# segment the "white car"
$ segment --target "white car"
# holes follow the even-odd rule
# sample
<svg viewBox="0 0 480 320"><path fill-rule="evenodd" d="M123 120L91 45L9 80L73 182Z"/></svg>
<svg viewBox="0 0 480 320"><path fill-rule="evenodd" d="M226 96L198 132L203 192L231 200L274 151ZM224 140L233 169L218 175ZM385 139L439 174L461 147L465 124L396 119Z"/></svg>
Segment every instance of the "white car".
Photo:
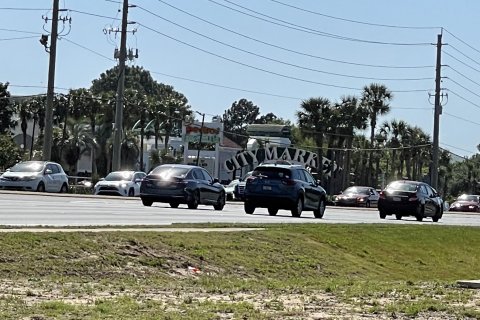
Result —
<svg viewBox="0 0 480 320"><path fill-rule="evenodd" d="M112 195L127 196L131 197L135 196L139 196L140 192L140 183L146 175L146 172L126 171L116 171L110 173L104 178L97 182L94 187L94 195Z"/></svg>
<svg viewBox="0 0 480 320"><path fill-rule="evenodd" d="M236 180L231 181L228 185L224 186L226 196L227 200L236 200L235 191L235 186L239 183L239 179L234 179Z"/></svg>
<svg viewBox="0 0 480 320"><path fill-rule="evenodd" d="M0 176L0 190L20 190L44 192L54 192L67 193L69 189L68 182L68 177L65 173L61 165L57 163L48 161L24 161L16 164Z"/></svg>

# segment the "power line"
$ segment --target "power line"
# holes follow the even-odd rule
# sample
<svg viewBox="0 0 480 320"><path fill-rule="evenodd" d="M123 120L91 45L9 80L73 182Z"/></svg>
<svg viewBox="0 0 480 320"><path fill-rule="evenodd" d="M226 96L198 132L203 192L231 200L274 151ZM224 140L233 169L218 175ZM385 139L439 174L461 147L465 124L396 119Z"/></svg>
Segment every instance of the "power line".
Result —
<svg viewBox="0 0 480 320"><path fill-rule="evenodd" d="M478 62L474 59L464 53L460 50L455 47L456 46L450 45L449 46L449 47L456 51L474 63L478 65L480 65L480 63Z"/></svg>
<svg viewBox="0 0 480 320"><path fill-rule="evenodd" d="M432 68L435 66L431 65L407 66L379 65L368 64L345 61L309 54L291 49L280 46L254 38L244 34L225 27L217 24L186 11L170 4L162 0L156 0L170 7L187 15L226 31L256 42L272 47L285 51L308 57L337 63L360 66L367 67L380 68L403 69L413 69L428 68Z"/></svg>
<svg viewBox="0 0 480 320"><path fill-rule="evenodd" d="M0 28L0 31L15 32L20 33L33 34L37 35L41 35L41 33L29 31L27 31L12 29Z"/></svg>
<svg viewBox="0 0 480 320"><path fill-rule="evenodd" d="M291 23L287 21L275 18L247 8L243 6L234 3L228 0L222 0L233 5L254 13L258 15L266 17L275 21L273 21L262 18L242 11L217 2L218 1L212 0L206 0L217 5L254 18L260 20L273 24L299 31L312 34L335 39L347 41L359 42L373 44L384 45L407 46L430 46L432 43L407 43L387 42L368 40L348 37L329 33L313 29L299 25ZM276 21L280 21L282 23L274 22Z"/></svg>
<svg viewBox="0 0 480 320"><path fill-rule="evenodd" d="M271 1L287 7L293 8L297 10L310 13L316 15L336 20L359 24L372 26L389 28L408 29L438 29L442 27L415 26L406 26L394 25L380 24L361 21L343 18L329 15L314 11L309 10L292 5L276 0L269 0Z"/></svg>
<svg viewBox="0 0 480 320"><path fill-rule="evenodd" d="M453 146L454 145L445 144L447 143L442 143L443 145L459 150L470 153L476 153L471 151L468 150Z"/></svg>
<svg viewBox="0 0 480 320"><path fill-rule="evenodd" d="M66 38L63 37L58 39L63 40L64 40L77 46L83 49L95 54L108 60L113 62L116 60L109 58L109 57L102 54L89 48L75 42Z"/></svg>
<svg viewBox="0 0 480 320"><path fill-rule="evenodd" d="M480 126L480 123L478 122L473 121L469 119L464 118L451 114L447 112L445 112L443 113L451 117L468 122L473 124L478 125Z"/></svg>
<svg viewBox="0 0 480 320"><path fill-rule="evenodd" d="M72 9L68 9L68 11L77 13L85 15L97 17L101 18L105 18L111 20L121 20L121 19L114 17L106 16L98 14L91 13L83 11Z"/></svg>
<svg viewBox="0 0 480 320"><path fill-rule="evenodd" d="M448 65L444 65L449 68L450 68L450 70L454 71L454 72L468 80L473 83L477 85L478 86L480 86L480 83L479 83L468 77L454 68Z"/></svg>
<svg viewBox="0 0 480 320"><path fill-rule="evenodd" d="M443 53L460 63L467 67L469 67L471 69L480 73L480 70L475 68L459 59L450 54L444 50L442 50Z"/></svg>
<svg viewBox="0 0 480 320"><path fill-rule="evenodd" d="M477 49L461 39L446 29L444 28L443 30L449 34L457 40L459 41L473 50L479 53L480 53L480 50Z"/></svg>
<svg viewBox="0 0 480 320"><path fill-rule="evenodd" d="M446 79L450 80L452 82L458 86L462 88L472 94L480 98L480 95L464 86L459 83L451 78L447 77Z"/></svg>
<svg viewBox="0 0 480 320"><path fill-rule="evenodd" d="M245 92L258 94L288 99L295 100L302 100L302 98L287 96L280 95L276 94L262 92L245 89L238 88L222 85L207 82L196 80L186 78L167 74L159 72L150 71L151 73L165 76L173 78L202 84L217 87L233 90Z"/></svg>
<svg viewBox="0 0 480 320"><path fill-rule="evenodd" d="M49 8L27 8L9 7L0 7L0 10L20 11L47 11L52 10Z"/></svg>
<svg viewBox="0 0 480 320"><path fill-rule="evenodd" d="M193 30L182 25L160 16L153 12L140 6L136 7L158 18L168 22L178 27L188 31L202 37L236 50L258 57L271 61L292 67L298 68L304 70L335 76L341 77L345 77L349 78L370 80L383 81L411 81L434 80L430 77L418 78L380 78L359 76L330 72L326 71L302 66L295 64L272 58L250 51L241 48L224 42L213 38L199 32Z"/></svg>
<svg viewBox="0 0 480 320"><path fill-rule="evenodd" d="M39 36L24 36L26 37L21 37L5 38L0 38L0 41L5 41L18 40L29 39L36 38Z"/></svg>
<svg viewBox="0 0 480 320"><path fill-rule="evenodd" d="M361 91L364 89L360 88L350 87L337 85L324 83L319 82L286 75L276 72L257 67L241 62L229 58L212 52L193 45L163 33L157 30L137 22L137 24L153 32L163 36L170 39L174 41L208 54L216 57L239 65L259 71L285 78L302 82L320 85L330 87L353 90ZM390 90L393 92L429 92L425 89L413 89L411 90Z"/></svg>
<svg viewBox="0 0 480 320"><path fill-rule="evenodd" d="M454 91L450 89L445 89L447 90L454 95L463 100L480 109L480 105L473 102L465 98L459 94Z"/></svg>

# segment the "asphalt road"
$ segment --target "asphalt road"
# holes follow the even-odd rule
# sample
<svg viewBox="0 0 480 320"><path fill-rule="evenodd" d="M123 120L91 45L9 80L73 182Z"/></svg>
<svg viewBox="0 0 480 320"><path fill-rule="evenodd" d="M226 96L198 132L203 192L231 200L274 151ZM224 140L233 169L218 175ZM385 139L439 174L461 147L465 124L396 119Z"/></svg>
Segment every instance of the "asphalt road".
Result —
<svg viewBox="0 0 480 320"><path fill-rule="evenodd" d="M280 210L276 217L269 216L266 209L258 208L253 215L244 214L242 202L228 202L223 211L216 211L210 206L200 206L195 210L190 210L184 204L176 209L170 208L168 204L154 203L152 207L143 206L139 198L130 198L89 196L80 196L60 194L44 194L30 193L0 192L0 226L72 226L165 225L170 225L174 223L315 223L345 223L349 224L368 223L381 223L439 225L480 226L480 214L445 213L439 223L433 223L428 217L422 222L417 222L414 217L406 217L399 222L392 216L384 220L380 219L376 209L332 207L327 208L323 219L315 219L312 212L303 212L301 218L292 218L289 211Z"/></svg>

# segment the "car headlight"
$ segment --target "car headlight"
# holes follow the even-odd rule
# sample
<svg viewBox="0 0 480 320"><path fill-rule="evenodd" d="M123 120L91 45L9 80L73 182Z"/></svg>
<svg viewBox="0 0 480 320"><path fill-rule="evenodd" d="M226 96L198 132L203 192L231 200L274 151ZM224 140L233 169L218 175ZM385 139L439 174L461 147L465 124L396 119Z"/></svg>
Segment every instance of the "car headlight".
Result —
<svg viewBox="0 0 480 320"><path fill-rule="evenodd" d="M367 199L365 198L358 198L357 199L359 202L363 202Z"/></svg>
<svg viewBox="0 0 480 320"><path fill-rule="evenodd" d="M120 186L122 187L120 188L126 188L127 186L127 184L126 183L122 183Z"/></svg>
<svg viewBox="0 0 480 320"><path fill-rule="evenodd" d="M469 209L473 209L476 207L473 205L469 205L468 209L469 207Z"/></svg>
<svg viewBox="0 0 480 320"><path fill-rule="evenodd" d="M38 178L37 176L25 176L21 178L18 180L25 181L30 181L34 180Z"/></svg>

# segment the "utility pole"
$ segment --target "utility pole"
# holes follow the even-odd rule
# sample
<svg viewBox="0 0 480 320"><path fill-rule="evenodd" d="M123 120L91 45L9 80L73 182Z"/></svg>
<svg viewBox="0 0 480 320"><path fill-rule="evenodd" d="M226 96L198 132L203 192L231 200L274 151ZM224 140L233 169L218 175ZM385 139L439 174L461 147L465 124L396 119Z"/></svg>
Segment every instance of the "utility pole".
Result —
<svg viewBox="0 0 480 320"><path fill-rule="evenodd" d="M442 34L438 34L437 39L437 53L436 66L435 89L434 112L433 142L432 160L431 171L431 186L436 189L438 188L438 181L439 159L439 134L440 116L442 113L442 108L440 100L441 92L441 56L442 38Z"/></svg>
<svg viewBox="0 0 480 320"><path fill-rule="evenodd" d="M56 53L56 49L58 33L59 7L59 0L53 0L52 26L51 27L51 42L49 50L49 70L48 74L47 97L45 115L45 126L44 135L43 152L42 154L43 160L50 160L51 156L51 151L53 139L53 107L54 93L55 73Z"/></svg>
<svg viewBox="0 0 480 320"><path fill-rule="evenodd" d="M123 132L123 114L125 71L127 28L128 20L127 22L128 10L128 0L124 0L123 5L122 17L121 38L119 59L118 78L116 101L114 136L112 166L112 171L116 171L120 170L121 164L121 143Z"/></svg>
<svg viewBox="0 0 480 320"><path fill-rule="evenodd" d="M204 125L204 123L205 113L201 113L197 111L198 114L202 115L202 119L200 131L200 135L199 140L197 154L196 162L196 166L198 166L199 165L200 153L201 146L203 133Z"/></svg>

